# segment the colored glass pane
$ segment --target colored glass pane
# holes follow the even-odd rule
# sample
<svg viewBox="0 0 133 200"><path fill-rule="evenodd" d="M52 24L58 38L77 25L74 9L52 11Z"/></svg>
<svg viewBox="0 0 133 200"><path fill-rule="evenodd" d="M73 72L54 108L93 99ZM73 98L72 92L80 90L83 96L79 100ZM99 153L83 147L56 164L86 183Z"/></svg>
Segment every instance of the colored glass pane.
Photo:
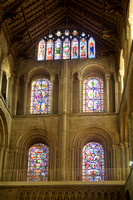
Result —
<svg viewBox="0 0 133 200"><path fill-rule="evenodd" d="M90 78L85 79L83 85L83 112L102 112L103 110L103 80L99 78L92 77L88 77Z"/></svg>
<svg viewBox="0 0 133 200"><path fill-rule="evenodd" d="M66 38L63 43L63 59L70 59L70 42L68 38Z"/></svg>
<svg viewBox="0 0 133 200"><path fill-rule="evenodd" d="M46 56L46 60L53 60L53 40L51 39L49 39L47 43L47 49Z"/></svg>
<svg viewBox="0 0 133 200"><path fill-rule="evenodd" d="M62 49L62 43L60 39L57 39L55 42L55 59L61 59Z"/></svg>
<svg viewBox="0 0 133 200"><path fill-rule="evenodd" d="M83 156L82 171L82 180L85 181L100 181L104 180L104 150L102 145L98 143L94 142L91 142L87 144L83 147L82 158Z"/></svg>
<svg viewBox="0 0 133 200"><path fill-rule="evenodd" d="M88 50L88 57L91 58L95 58L95 42L93 38L92 37L89 39Z"/></svg>
<svg viewBox="0 0 133 200"><path fill-rule="evenodd" d="M50 105L51 89L51 82L49 80L45 79L40 79L36 80L32 82L31 95L31 114L41 114L45 113L46 114L50 113Z"/></svg>
<svg viewBox="0 0 133 200"><path fill-rule="evenodd" d="M82 38L80 41L80 58L87 58L87 43L86 39Z"/></svg>
<svg viewBox="0 0 133 200"><path fill-rule="evenodd" d="M72 41L71 50L71 58L73 59L77 59L78 57L78 41L75 37Z"/></svg>
<svg viewBox="0 0 133 200"><path fill-rule="evenodd" d="M48 163L49 153L49 149L47 145L41 144L37 144L33 145L29 150L28 157L28 165L27 180L30 181L47 181L48 179Z"/></svg>
<svg viewBox="0 0 133 200"><path fill-rule="evenodd" d="M44 60L45 56L45 41L43 39L39 42L38 47L38 53L37 60L39 61Z"/></svg>

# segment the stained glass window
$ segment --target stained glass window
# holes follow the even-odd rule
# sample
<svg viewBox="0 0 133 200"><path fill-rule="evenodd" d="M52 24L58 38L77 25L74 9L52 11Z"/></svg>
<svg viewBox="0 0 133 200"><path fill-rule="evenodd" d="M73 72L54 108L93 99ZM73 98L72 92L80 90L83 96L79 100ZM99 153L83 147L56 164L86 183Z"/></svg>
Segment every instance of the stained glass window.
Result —
<svg viewBox="0 0 133 200"><path fill-rule="evenodd" d="M45 56L45 41L43 39L39 42L38 47L38 53L37 60L39 61L44 60Z"/></svg>
<svg viewBox="0 0 133 200"><path fill-rule="evenodd" d="M37 144L33 145L29 150L28 157L28 165L27 180L30 181L47 181L48 179L48 163L49 153L49 149L47 145L41 144Z"/></svg>
<svg viewBox="0 0 133 200"><path fill-rule="evenodd" d="M32 82L31 95L31 114L41 114L45 113L46 114L50 113L50 105L51 89L51 82L49 80L45 79L38 79Z"/></svg>
<svg viewBox="0 0 133 200"><path fill-rule="evenodd" d="M93 38L92 37L89 39L88 48L88 57L91 58L95 58L95 42Z"/></svg>
<svg viewBox="0 0 133 200"><path fill-rule="evenodd" d="M72 41L71 50L71 59L77 59L78 57L78 41L75 37Z"/></svg>
<svg viewBox="0 0 133 200"><path fill-rule="evenodd" d="M83 156L82 171L82 180L85 181L100 181L104 180L104 150L102 145L98 143L94 142L91 142L87 144L83 147L82 158Z"/></svg>
<svg viewBox="0 0 133 200"><path fill-rule="evenodd" d="M97 77L88 77L88 78L84 80L83 85L83 112L103 112L103 80Z"/></svg>
<svg viewBox="0 0 133 200"><path fill-rule="evenodd" d="M66 38L63 43L63 59L70 59L70 40L67 38Z"/></svg>
<svg viewBox="0 0 133 200"><path fill-rule="evenodd" d="M62 43L60 39L57 39L55 42L55 59L61 59L62 51Z"/></svg>
<svg viewBox="0 0 133 200"><path fill-rule="evenodd" d="M87 58L87 42L85 38L82 38L80 41L80 58Z"/></svg>
<svg viewBox="0 0 133 200"><path fill-rule="evenodd" d="M47 43L47 47L46 56L46 60L53 60L53 40L51 39L49 39Z"/></svg>

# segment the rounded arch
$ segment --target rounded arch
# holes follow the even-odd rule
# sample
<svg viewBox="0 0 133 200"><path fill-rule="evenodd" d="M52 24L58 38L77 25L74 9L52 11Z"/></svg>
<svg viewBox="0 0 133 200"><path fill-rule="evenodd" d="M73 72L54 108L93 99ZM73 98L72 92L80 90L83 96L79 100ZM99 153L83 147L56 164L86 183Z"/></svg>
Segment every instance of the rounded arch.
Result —
<svg viewBox="0 0 133 200"><path fill-rule="evenodd" d="M54 169L56 165L56 150L57 150L55 134L50 130L42 129L32 129L21 134L18 138L16 142L16 146L15 148L18 154L20 155L18 160L17 161L16 168L20 167L19 168L20 174L20 180L27 180L28 159L28 154L30 147L36 144L38 144L40 143L48 146L49 150L49 154L48 169L48 180L52 180L55 178L56 170L54 170ZM22 171L23 173L20 172Z"/></svg>
<svg viewBox="0 0 133 200"><path fill-rule="evenodd" d="M7 121L4 113L0 107L0 146L3 147L8 147L9 143L8 128Z"/></svg>
<svg viewBox="0 0 133 200"><path fill-rule="evenodd" d="M83 78L87 76L89 75L87 74L91 75L93 72L93 74L97 74L97 73L104 77L105 73L106 73L105 69L103 65L99 65L98 63L94 64L91 64L87 65L89 64L84 65L81 69L81 74Z"/></svg>
<svg viewBox="0 0 133 200"><path fill-rule="evenodd" d="M82 154L83 148L87 143L92 142L96 142L102 145L103 146L104 154L104 162L105 174L104 179L107 180L109 176L111 176L110 172L109 172L108 168L111 168L112 162L112 155L111 157L112 151L113 139L109 133L104 130L97 127L88 127L88 128L78 131L80 132L75 133L71 141L71 145L74 150L73 154L76 159L73 159L72 162L74 167L73 173L75 173L74 175L74 179L78 180L82 180ZM74 171L78 171L77 175Z"/></svg>

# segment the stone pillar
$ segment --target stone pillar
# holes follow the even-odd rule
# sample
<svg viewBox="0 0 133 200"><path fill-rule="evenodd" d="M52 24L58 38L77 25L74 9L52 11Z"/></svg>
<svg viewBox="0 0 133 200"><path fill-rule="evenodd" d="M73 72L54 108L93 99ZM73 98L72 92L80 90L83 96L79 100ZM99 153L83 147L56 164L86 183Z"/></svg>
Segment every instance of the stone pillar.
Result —
<svg viewBox="0 0 133 200"><path fill-rule="evenodd" d="M2 181L3 169L3 164L4 150L4 146L1 146L0 149L0 181Z"/></svg>
<svg viewBox="0 0 133 200"><path fill-rule="evenodd" d="M82 78L81 74L78 74L79 86L79 113L83 112L82 111L82 98L83 100L82 95L82 87L83 89L82 84Z"/></svg>
<svg viewBox="0 0 133 200"><path fill-rule="evenodd" d="M17 106L18 94L19 78L19 76L14 77L17 79L15 80L14 81L14 91L15 89L14 94L14 98L11 100L15 102L14 103L13 106L14 104L13 109L13 115L16 115L17 110Z"/></svg>
<svg viewBox="0 0 133 200"><path fill-rule="evenodd" d="M126 175L126 179L127 179L130 171L129 168L129 143L127 142L125 142L125 165Z"/></svg>
<svg viewBox="0 0 133 200"><path fill-rule="evenodd" d="M28 79L27 75L25 75L24 80L25 84L24 93L24 115L28 114L27 113L27 101L28 87Z"/></svg>
<svg viewBox="0 0 133 200"><path fill-rule="evenodd" d="M125 180L125 148L123 143L120 143L121 151L121 179L124 180Z"/></svg>
<svg viewBox="0 0 133 200"><path fill-rule="evenodd" d="M53 114L53 86L55 78L52 74L50 77L51 85L51 96L50 109L50 114Z"/></svg>
<svg viewBox="0 0 133 200"><path fill-rule="evenodd" d="M14 97L13 93L14 95L14 89L13 91L14 87L13 89L14 81L14 74L11 74L11 76L9 86L9 97L8 102L9 100L9 107L12 114L13 112L13 106L14 102L13 101L13 95Z"/></svg>
<svg viewBox="0 0 133 200"><path fill-rule="evenodd" d="M66 153L67 147L66 148L67 142L67 118L68 118L67 114L68 104L67 106L68 102L68 98L67 100L68 96L68 60L66 60L64 61L63 72L63 112L61 118L61 139L62 137L61 144L61 180L64 181L66 180L66 170L67 168L66 157L67 151Z"/></svg>
<svg viewBox="0 0 133 200"><path fill-rule="evenodd" d="M105 75L106 83L106 111L109 112L110 110L109 106L110 108L110 101L109 97L110 99L109 92L109 85L110 75L108 74Z"/></svg>
<svg viewBox="0 0 133 200"><path fill-rule="evenodd" d="M70 113L72 113L73 109L73 76L71 74L70 80L71 84L70 85L71 88L70 93Z"/></svg>
<svg viewBox="0 0 133 200"><path fill-rule="evenodd" d="M58 104L58 113L62 112L61 111L61 75L59 73L58 77L59 85L59 91Z"/></svg>
<svg viewBox="0 0 133 200"><path fill-rule="evenodd" d="M114 74L115 86L115 111L117 114L118 110L118 80L116 74Z"/></svg>
<svg viewBox="0 0 133 200"><path fill-rule="evenodd" d="M113 180L116 180L116 145L112 145L113 149L113 171L112 176L113 174Z"/></svg>
<svg viewBox="0 0 133 200"><path fill-rule="evenodd" d="M6 97L7 107L9 104L9 97L10 99L9 90L9 86L11 74L7 74L6 77L7 81L6 90Z"/></svg>

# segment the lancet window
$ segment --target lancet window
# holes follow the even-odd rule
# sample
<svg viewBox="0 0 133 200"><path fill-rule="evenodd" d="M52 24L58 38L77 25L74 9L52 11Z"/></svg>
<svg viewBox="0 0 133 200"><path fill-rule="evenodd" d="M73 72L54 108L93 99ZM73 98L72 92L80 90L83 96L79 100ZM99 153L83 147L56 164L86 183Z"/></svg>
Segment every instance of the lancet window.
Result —
<svg viewBox="0 0 133 200"><path fill-rule="evenodd" d="M47 36L44 36L38 44L38 49L37 60L40 61L49 60L68 59L80 59L95 58L96 56L96 51L95 42L94 38L87 34L81 31L73 30L65 30L64 32L59 31L55 32L55 31ZM45 55L46 53L46 57Z"/></svg>

